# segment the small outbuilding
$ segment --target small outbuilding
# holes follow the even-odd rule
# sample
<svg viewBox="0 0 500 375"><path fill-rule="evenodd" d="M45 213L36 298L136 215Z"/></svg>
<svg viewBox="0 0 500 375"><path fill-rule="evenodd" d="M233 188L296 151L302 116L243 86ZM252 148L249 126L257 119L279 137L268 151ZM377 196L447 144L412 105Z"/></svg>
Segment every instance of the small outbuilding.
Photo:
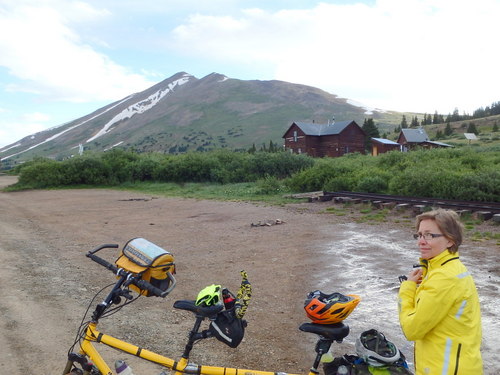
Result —
<svg viewBox="0 0 500 375"><path fill-rule="evenodd" d="M450 145L442 142L431 141L423 128L419 128L417 129L402 129L397 141L402 147L402 151L407 151L413 149L417 147L426 148L431 148L454 147Z"/></svg>
<svg viewBox="0 0 500 375"><path fill-rule="evenodd" d="M407 151L422 145L422 143L430 141L429 137L423 128L416 129L402 129L396 142L402 146L402 151Z"/></svg>
<svg viewBox="0 0 500 375"><path fill-rule="evenodd" d="M453 146L442 142L432 141L425 141L427 142L423 142L420 146L424 148L442 148L453 147Z"/></svg>
<svg viewBox="0 0 500 375"><path fill-rule="evenodd" d="M365 153L364 144L366 134L356 122L351 120L351 121L332 122L331 124L323 124L299 122L293 122L283 136L285 149L293 153L302 154L307 154L314 157L338 157L353 152Z"/></svg>
<svg viewBox="0 0 500 375"><path fill-rule="evenodd" d="M377 138L372 138L372 155L375 156L390 151L397 150L405 152L418 148L430 149L431 148L454 147L442 142L431 141L423 128L418 129L402 129L396 142L387 139Z"/></svg>
<svg viewBox="0 0 500 375"><path fill-rule="evenodd" d="M373 156L377 156L379 154L385 153L391 151L395 151L393 150L400 151L401 149L401 145L397 142L386 139L380 138L372 138L372 154Z"/></svg>

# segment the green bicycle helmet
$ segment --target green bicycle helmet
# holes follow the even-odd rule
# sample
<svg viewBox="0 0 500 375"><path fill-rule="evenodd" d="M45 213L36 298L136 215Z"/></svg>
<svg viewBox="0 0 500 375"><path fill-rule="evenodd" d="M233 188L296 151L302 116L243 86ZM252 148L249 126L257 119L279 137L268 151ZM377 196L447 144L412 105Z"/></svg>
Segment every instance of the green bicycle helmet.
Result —
<svg viewBox="0 0 500 375"><path fill-rule="evenodd" d="M221 286L213 284L206 287L200 291L195 302L196 306L202 305L209 306L218 304L221 300Z"/></svg>

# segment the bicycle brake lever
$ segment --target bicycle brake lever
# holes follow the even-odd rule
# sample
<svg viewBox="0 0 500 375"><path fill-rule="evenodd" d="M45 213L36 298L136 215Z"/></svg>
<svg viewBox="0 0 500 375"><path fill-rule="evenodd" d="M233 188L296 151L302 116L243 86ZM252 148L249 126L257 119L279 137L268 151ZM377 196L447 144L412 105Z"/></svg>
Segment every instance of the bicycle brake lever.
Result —
<svg viewBox="0 0 500 375"><path fill-rule="evenodd" d="M133 298L133 297L129 290L122 290L121 295L125 297L128 300L132 300Z"/></svg>

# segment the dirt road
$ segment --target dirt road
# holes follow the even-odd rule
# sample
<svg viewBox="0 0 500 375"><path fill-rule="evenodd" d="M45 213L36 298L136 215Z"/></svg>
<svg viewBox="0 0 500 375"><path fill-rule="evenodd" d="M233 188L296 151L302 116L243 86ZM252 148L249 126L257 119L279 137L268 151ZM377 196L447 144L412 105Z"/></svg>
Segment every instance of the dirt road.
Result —
<svg viewBox="0 0 500 375"><path fill-rule="evenodd" d="M233 350L212 339L196 345L191 359L197 363L300 373L306 372L311 364L315 339L296 329L305 319L302 305L307 292L316 289L361 294L363 301L347 321L352 332L342 345L336 347L336 354L354 353L355 336L365 329L378 328L399 345L411 360L411 343L406 342L399 329L396 310L397 276L405 273L417 256L413 241L408 238L412 231L411 218L401 217L396 221L379 225L353 224L350 217L318 213L333 203L298 204L280 208L237 202L224 202L172 199L118 191L90 190L31 191L0 194L0 374L18 375L35 374L57 375L62 371L67 350L73 343L77 328L91 299L101 288L115 280L111 273L84 256L87 251L102 243L116 243L121 246L132 237L143 237L174 253L177 266L177 287L167 299L142 298L119 313L101 321L100 327L108 333L172 357L180 357L187 333L193 322L189 313L173 309L173 302L178 299L194 299L198 291L206 285L217 283L236 291L239 285L239 270L246 269L253 286L253 297L246 317L249 323L243 344ZM494 241L464 244L465 262L475 276L484 305L483 314L485 329L484 350L487 364L485 374L500 374L500 365L492 361L498 349L498 308L488 301L498 297L500 274L498 259L500 250ZM117 359L126 359L138 374L159 374L160 368L112 350L103 350L111 364ZM252 223L278 219L285 222L279 225L251 227ZM111 261L118 257L116 250L104 250L99 254ZM0 176L0 186L12 183L13 177ZM500 231L492 225L490 231Z"/></svg>

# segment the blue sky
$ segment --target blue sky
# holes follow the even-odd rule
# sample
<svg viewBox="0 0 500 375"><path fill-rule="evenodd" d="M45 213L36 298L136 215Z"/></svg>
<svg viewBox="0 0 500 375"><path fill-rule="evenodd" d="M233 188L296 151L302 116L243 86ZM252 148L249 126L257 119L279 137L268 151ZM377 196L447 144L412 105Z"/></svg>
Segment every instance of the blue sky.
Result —
<svg viewBox="0 0 500 375"><path fill-rule="evenodd" d="M377 0L363 1L265 0L98 0L0 0L0 147L10 144L27 135L70 121L135 92L141 91L183 70L199 78L216 71L231 78L267 80L275 79L314 86L369 107L390 110L448 114L456 108L462 113L500 101L500 75L498 71L500 52L498 47L500 0Z"/></svg>

